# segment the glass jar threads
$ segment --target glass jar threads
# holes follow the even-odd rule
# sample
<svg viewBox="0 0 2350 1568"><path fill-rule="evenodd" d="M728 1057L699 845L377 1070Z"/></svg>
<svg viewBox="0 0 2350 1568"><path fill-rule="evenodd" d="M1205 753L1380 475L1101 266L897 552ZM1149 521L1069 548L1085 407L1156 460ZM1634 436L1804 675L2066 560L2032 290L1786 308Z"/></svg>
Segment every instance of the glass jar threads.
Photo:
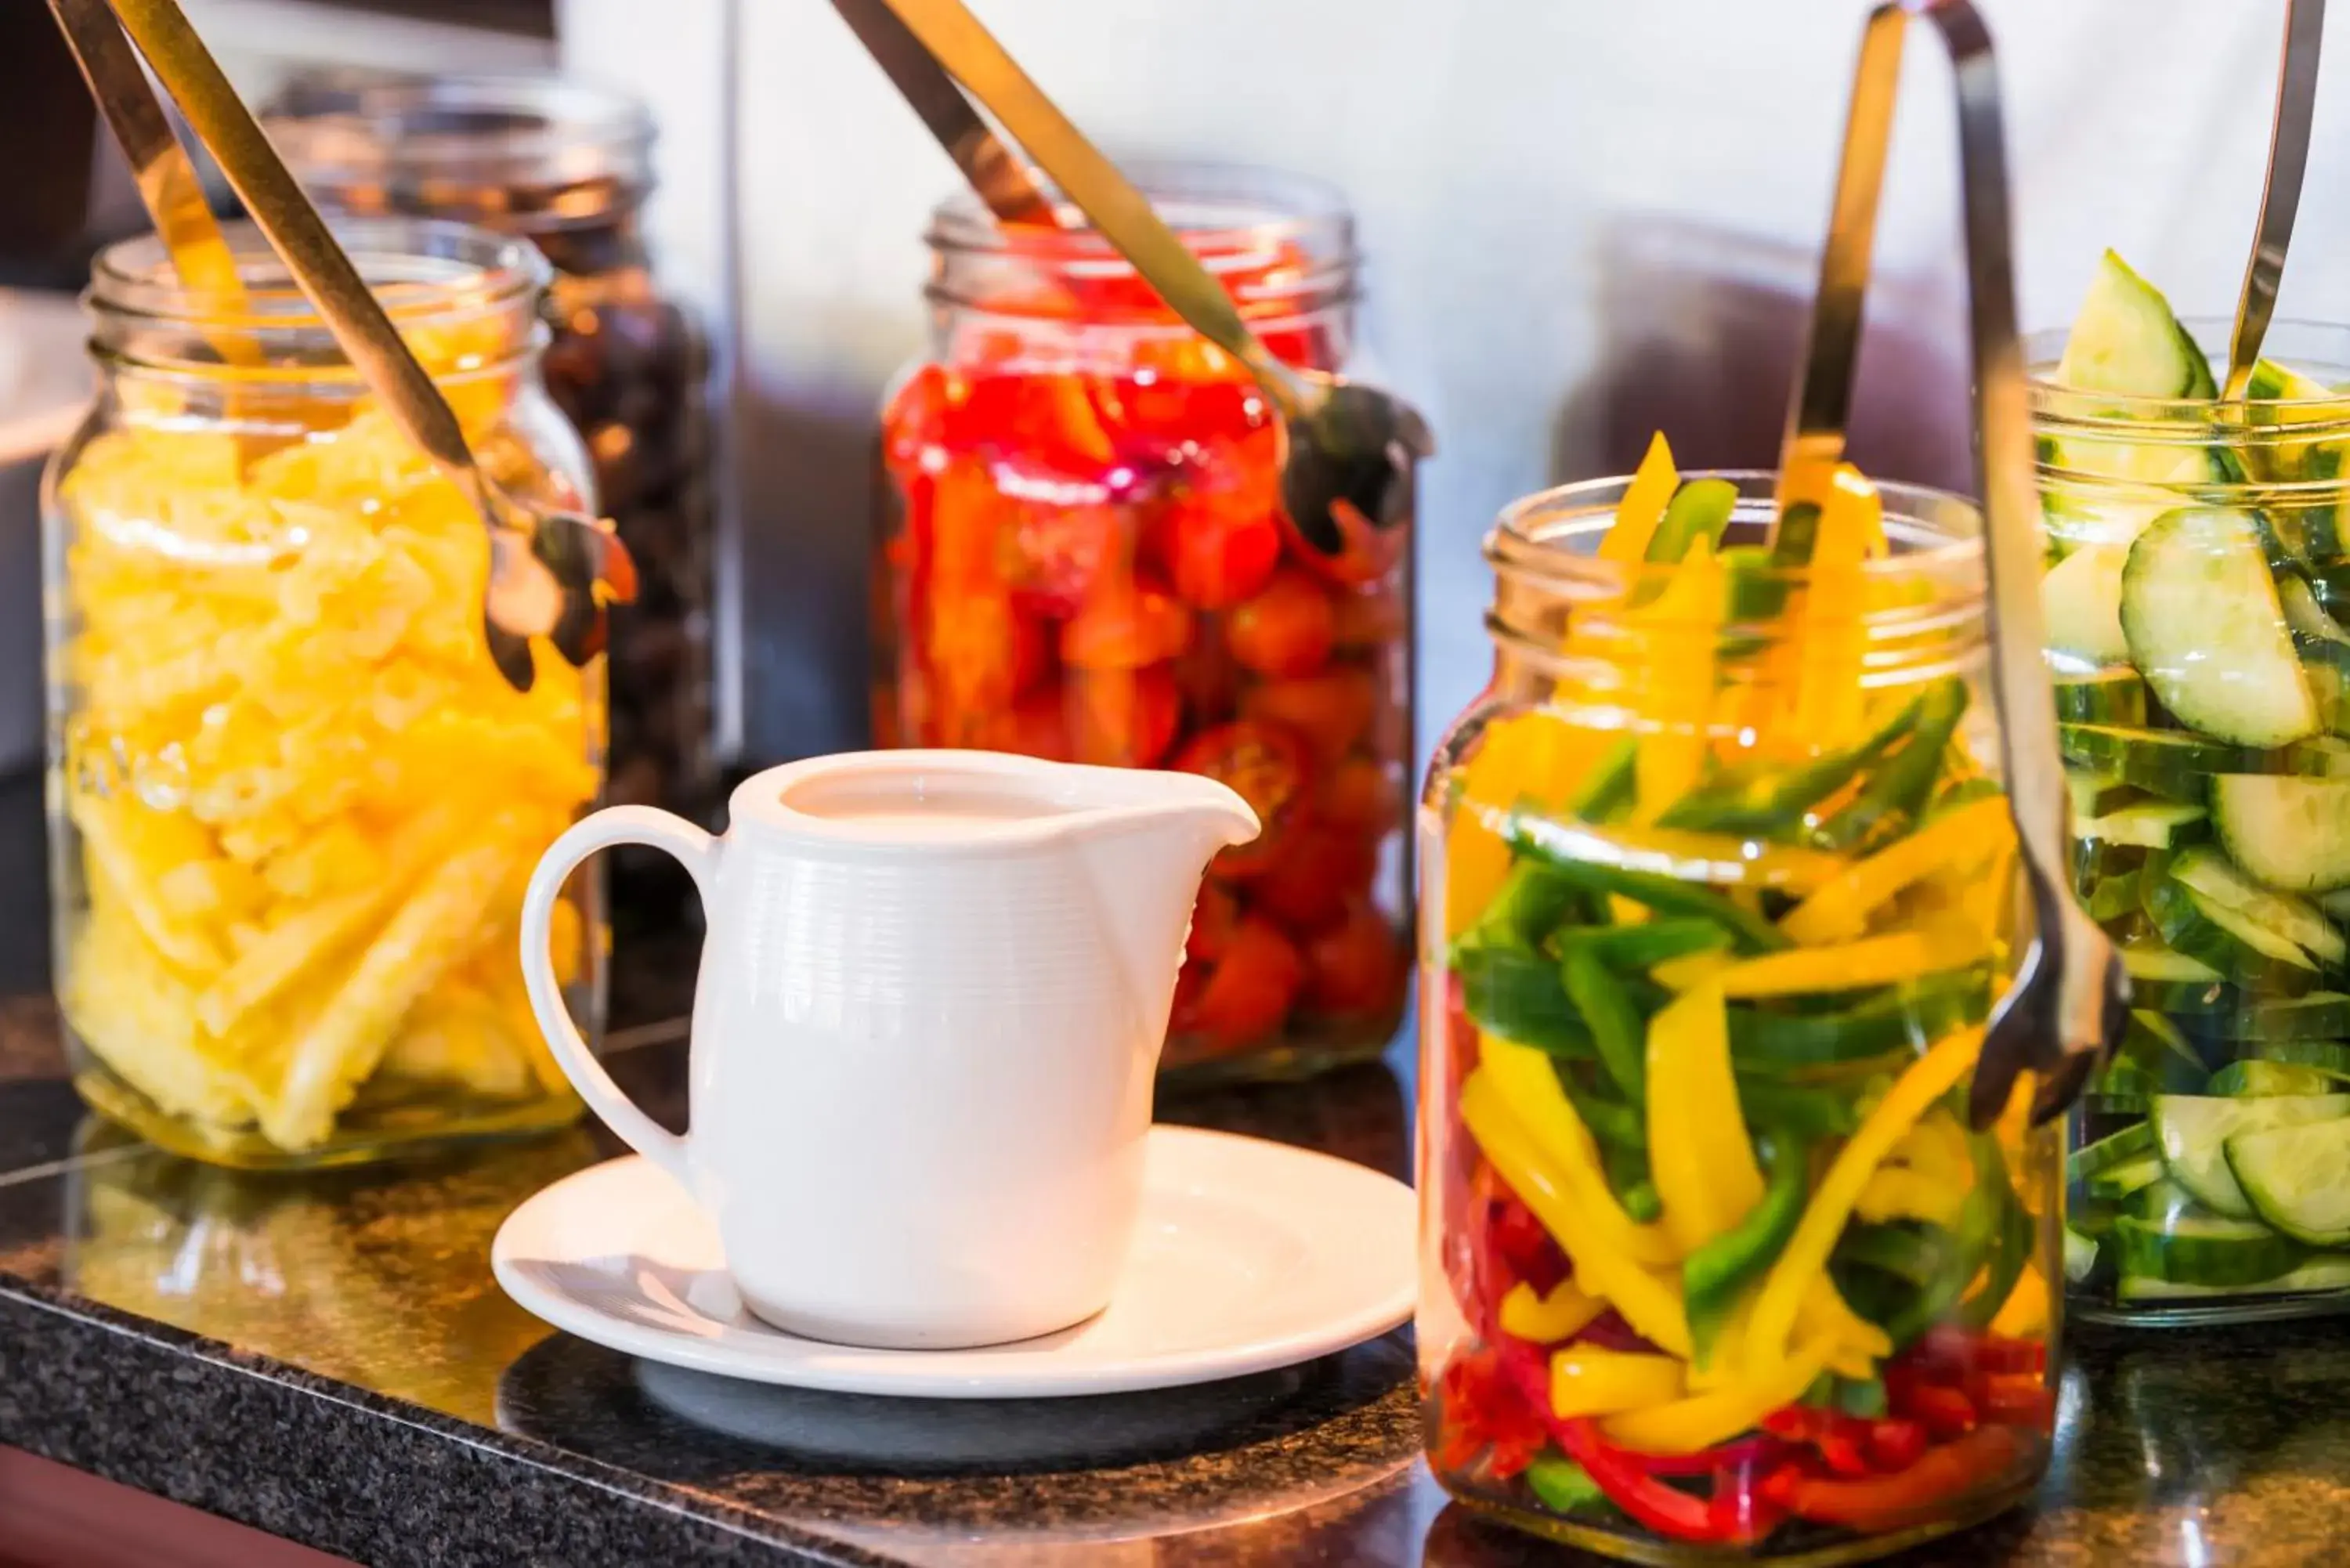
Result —
<svg viewBox="0 0 2350 1568"><path fill-rule="evenodd" d="M1544 1535L1638 1562L1855 1561L1988 1516L2027 1493L2046 1463L2060 1199L2054 1130L2027 1128L2022 1099L1988 1133L1968 1128L1964 1099L1987 1011L2011 971L2016 908L2012 826L1999 780L1996 722L1984 692L1980 524L1965 502L1840 472L1832 499L1775 525L1771 473L1677 474L1660 439L1637 478L1574 485L1516 503L1492 534L1494 680L1437 748L1421 808L1423 1283L1418 1327L1432 1470L1455 1497Z"/></svg>
<svg viewBox="0 0 2350 1568"><path fill-rule="evenodd" d="M538 1037L515 962L520 895L538 853L598 791L603 734L602 673L543 655L530 692L512 691L488 659L480 631L488 543L480 515L379 408L256 234L231 231L247 295L239 302L182 289L155 241L127 241L99 256L88 297L100 396L47 476L51 833L57 983L78 1087L92 1106L167 1149L231 1165L325 1164L370 1158L415 1140L559 1125L577 1106ZM340 237L448 395L486 470L512 493L577 509L588 485L583 452L538 379L545 264L528 246L457 225L381 220L345 225ZM600 913L581 885L558 922L556 963L590 1025L599 1017Z"/></svg>
<svg viewBox="0 0 2350 1568"><path fill-rule="evenodd" d="M877 563L877 730L894 744L982 747L1116 765L1175 767L1217 775L1249 797L1266 828L1257 842L1218 857L1195 914L1165 1060L1180 1073L1295 1073L1379 1051L1399 1023L1409 966L1403 805L1409 743L1409 527L1393 528L1334 558L1299 538L1278 503L1277 430L1253 383L1232 359L1183 326L1100 238L1087 230L996 225L968 199L939 208L931 228L931 350L895 383L881 419L889 506ZM1145 176L1154 201L1229 290L1274 352L1293 363L1336 370L1354 364L1357 261L1348 213L1326 191L1255 171L1179 167Z"/></svg>

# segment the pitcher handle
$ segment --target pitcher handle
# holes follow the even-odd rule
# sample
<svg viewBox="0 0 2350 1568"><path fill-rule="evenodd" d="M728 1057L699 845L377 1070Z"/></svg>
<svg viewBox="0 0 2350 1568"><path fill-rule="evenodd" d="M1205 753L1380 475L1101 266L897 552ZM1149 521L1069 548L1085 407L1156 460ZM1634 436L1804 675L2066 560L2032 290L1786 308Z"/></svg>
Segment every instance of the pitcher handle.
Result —
<svg viewBox="0 0 2350 1568"><path fill-rule="evenodd" d="M648 806L622 805L601 809L572 826L549 846L536 865L525 897L520 927L521 961L529 1002L553 1057L586 1103L619 1139L692 1191L685 1139L662 1128L630 1100L589 1050L566 1007L550 954L552 911L565 882L583 861L599 850L618 844L639 844L660 849L676 858L691 873L707 906L723 842L679 816Z"/></svg>

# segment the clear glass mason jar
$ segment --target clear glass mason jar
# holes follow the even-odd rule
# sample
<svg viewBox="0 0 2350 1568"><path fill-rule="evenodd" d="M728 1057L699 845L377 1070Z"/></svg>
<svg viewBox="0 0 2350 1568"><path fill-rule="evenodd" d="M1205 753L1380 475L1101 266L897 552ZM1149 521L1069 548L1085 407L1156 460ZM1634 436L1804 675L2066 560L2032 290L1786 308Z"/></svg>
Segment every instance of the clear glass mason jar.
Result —
<svg viewBox="0 0 2350 1568"><path fill-rule="evenodd" d="M1936 491L1882 486L1884 555L1851 561L1830 595L1812 569L1771 564L1772 473L1707 474L1730 517L1721 550L1672 566L1627 564L1596 553L1628 483L1610 479L1539 493L1506 509L1485 547L1495 574L1492 681L1437 746L1420 810L1422 1283L1417 1329L1432 1471L1464 1503L1548 1537L1638 1562L1853 1562L1982 1519L2025 1496L2047 1462L2061 1198L2056 1129L2026 1127L2024 1096L1990 1133L1969 1132L1963 1106L1982 1018L2010 971L2019 900L1985 663L1980 524L1971 504Z"/></svg>
<svg viewBox="0 0 2350 1568"><path fill-rule="evenodd" d="M233 1166L331 1164L370 1158L419 1140L536 1128L570 1121L578 1106L532 1023L515 956L521 893L539 852L598 791L604 728L601 663L578 670L543 650L533 691L515 693L490 665L480 630L488 544L479 515L376 405L254 230L230 231L248 294L242 306L182 288L156 241L135 239L100 254L87 298L100 390L86 424L53 460L45 481L52 877L56 978L78 1086L90 1106L172 1151ZM538 378L545 262L525 244L452 224L383 219L341 225L346 245L448 395L484 466L509 491L575 510L592 504L584 452ZM558 920L556 963L584 1022L600 1020L600 909L583 879Z"/></svg>
<svg viewBox="0 0 2350 1568"><path fill-rule="evenodd" d="M2264 352L2312 380L2289 389L2256 382L2245 405L2086 394L2054 384L2060 338L2033 342L2033 408L2050 566L2043 587L2073 805L2074 890L2122 946L2136 1003L2127 1037L2075 1110L2070 1209L2076 1310L2122 1322L2223 1321L2290 1315L2350 1305L2350 1168L2322 1151L2344 1129L2287 1130L2350 1116L2350 397L2329 390L2350 378L2350 329L2279 321ZM2200 342L2226 343L2229 322L2189 322Z"/></svg>
<svg viewBox="0 0 2350 1568"><path fill-rule="evenodd" d="M1256 388L1234 360L1182 325L1099 237L1083 229L1000 228L962 196L938 209L931 230L933 344L892 386L882 416L885 513L875 568L876 727L883 743L982 747L1118 765L1173 767L1218 775L1252 801L1265 826L1260 840L1219 857L1199 898L1163 1064L1184 1075L1288 1075L1378 1053L1399 1023L1409 964L1405 802L1410 739L1409 528L1402 526L1333 559L1296 537L1277 501L1276 428ZM1358 265L1350 215L1331 192L1263 171L1185 166L1146 171L1143 182L1164 214L1224 283L1271 350L1289 362L1359 374L1354 331Z"/></svg>
<svg viewBox="0 0 2350 1568"><path fill-rule="evenodd" d="M267 110L269 130L301 182L329 213L449 219L531 239L556 269L544 309L553 335L543 363L547 390L585 439L604 514L613 520L639 570L638 597L610 609L608 796L617 804L653 804L714 827L723 802L714 748L712 651L714 575L706 346L691 317L657 286L640 219L653 187L654 126L643 105L618 92L556 78L455 75L416 78L329 68L296 75ZM661 928L699 918L690 880L671 858L635 846L611 856L616 913L625 927Z"/></svg>

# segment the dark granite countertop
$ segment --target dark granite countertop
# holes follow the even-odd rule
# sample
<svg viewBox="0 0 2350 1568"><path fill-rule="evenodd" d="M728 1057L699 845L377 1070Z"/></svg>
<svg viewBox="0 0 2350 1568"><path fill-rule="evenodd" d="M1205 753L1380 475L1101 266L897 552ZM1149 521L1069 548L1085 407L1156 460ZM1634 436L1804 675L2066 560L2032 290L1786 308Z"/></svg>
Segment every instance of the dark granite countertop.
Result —
<svg viewBox="0 0 2350 1568"><path fill-rule="evenodd" d="M593 1130L459 1151L390 1168L288 1178L219 1172L155 1153L85 1117L67 1086L46 982L36 789L0 784L0 1441L369 1564L824 1563L988 1568L1012 1564L1526 1568L1593 1561L1491 1529L1447 1504L1420 1463L1409 1339L1400 1334L1303 1368L1186 1393L975 1407L769 1391L664 1373L546 1329L504 1299L488 1275L488 1242L505 1213L548 1180L616 1151ZM2350 1324L2318 1323L2134 1336L2079 1330L2064 1377L2056 1463L2034 1504L1989 1526L1897 1559L1909 1568L2016 1564L2321 1564L2350 1559ZM1161 1104L1161 1116L1316 1146L1400 1174L1409 1147L1409 1063L1360 1067L1306 1085L1226 1090ZM672 1029L628 1027L614 1071L648 1105L677 1114L683 1062ZM678 958L639 943L625 1011L659 1012Z"/></svg>

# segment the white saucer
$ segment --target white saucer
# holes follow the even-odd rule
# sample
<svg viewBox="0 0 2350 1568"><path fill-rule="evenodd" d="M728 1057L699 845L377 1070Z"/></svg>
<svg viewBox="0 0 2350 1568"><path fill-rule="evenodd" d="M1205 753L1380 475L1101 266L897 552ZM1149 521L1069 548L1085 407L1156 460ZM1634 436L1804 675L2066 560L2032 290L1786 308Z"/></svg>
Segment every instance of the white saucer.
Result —
<svg viewBox="0 0 2350 1568"><path fill-rule="evenodd" d="M571 1175L525 1201L500 1228L491 1255L497 1282L525 1310L580 1337L647 1360L764 1383L839 1392L938 1398L1039 1397L1126 1392L1239 1376L1309 1360L1379 1335L1410 1317L1416 1287L1416 1199L1409 1188L1365 1167L1261 1139L1160 1125L1149 1132L1140 1221L1111 1305L1095 1318L1052 1335L976 1350L869 1350L794 1336L753 1318L739 1303L712 1227L669 1177L639 1158L624 1158Z"/></svg>

